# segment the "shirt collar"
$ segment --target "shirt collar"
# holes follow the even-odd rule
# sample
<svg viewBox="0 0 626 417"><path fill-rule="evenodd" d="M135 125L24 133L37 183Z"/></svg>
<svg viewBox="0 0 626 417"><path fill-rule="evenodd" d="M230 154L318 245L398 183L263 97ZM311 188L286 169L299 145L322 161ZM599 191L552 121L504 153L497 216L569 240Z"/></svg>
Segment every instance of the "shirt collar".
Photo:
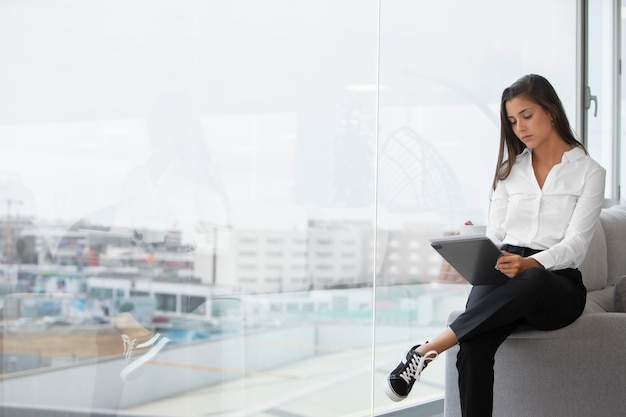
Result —
<svg viewBox="0 0 626 417"><path fill-rule="evenodd" d="M563 154L563 161L573 162L578 160L585 156L586 154L584 150L579 146L574 146L568 151Z"/></svg>
<svg viewBox="0 0 626 417"><path fill-rule="evenodd" d="M562 161L573 162L578 160L586 155L585 151L579 146L574 146L568 151L563 154ZM528 148L525 148L520 155L526 155L530 156L532 153L532 149Z"/></svg>

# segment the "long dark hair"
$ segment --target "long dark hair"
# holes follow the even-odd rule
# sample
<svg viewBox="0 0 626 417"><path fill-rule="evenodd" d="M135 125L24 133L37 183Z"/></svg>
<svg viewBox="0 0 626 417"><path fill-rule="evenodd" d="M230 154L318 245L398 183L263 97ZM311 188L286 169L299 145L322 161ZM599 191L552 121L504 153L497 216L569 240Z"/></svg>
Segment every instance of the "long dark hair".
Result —
<svg viewBox="0 0 626 417"><path fill-rule="evenodd" d="M571 146L578 146L587 152L583 144L574 136L561 101L553 87L544 77L534 74L529 74L521 78L503 91L500 107L501 131L497 166L492 186L494 190L497 182L506 179L509 175L517 157L527 146L515 135L506 110L506 102L518 96L522 96L537 104L550 113L554 121L554 126L558 134Z"/></svg>

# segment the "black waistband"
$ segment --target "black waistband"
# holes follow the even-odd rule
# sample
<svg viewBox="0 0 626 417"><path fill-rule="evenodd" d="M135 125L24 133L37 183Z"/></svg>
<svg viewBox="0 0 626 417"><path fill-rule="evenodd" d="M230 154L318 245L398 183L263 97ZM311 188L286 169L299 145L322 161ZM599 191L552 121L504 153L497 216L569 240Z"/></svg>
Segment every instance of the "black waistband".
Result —
<svg viewBox="0 0 626 417"><path fill-rule="evenodd" d="M537 253L542 252L542 250L533 249L525 247L516 246L514 245L504 244L501 249L514 254L519 255L523 257L527 257ZM565 275L577 278L582 283L582 277L580 271L576 268L567 268L559 270L551 270L555 273L561 275Z"/></svg>
<svg viewBox="0 0 626 417"><path fill-rule="evenodd" d="M542 250L531 249L531 248L517 246L508 244L504 244L501 249L514 254L519 255L523 257L527 257L533 255L542 251Z"/></svg>

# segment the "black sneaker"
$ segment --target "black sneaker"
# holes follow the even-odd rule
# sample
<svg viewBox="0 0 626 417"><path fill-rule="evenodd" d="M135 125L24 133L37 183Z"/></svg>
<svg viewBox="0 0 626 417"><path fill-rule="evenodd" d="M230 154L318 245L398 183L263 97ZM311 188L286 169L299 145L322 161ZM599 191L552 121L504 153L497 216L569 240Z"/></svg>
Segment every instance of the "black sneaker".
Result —
<svg viewBox="0 0 626 417"><path fill-rule="evenodd" d="M418 380L423 369L432 361L437 358L438 354L436 351L432 350L423 355L415 350L421 345L416 345L409 350L395 369L390 373L386 379L385 392L390 399L397 402L406 398L410 392L414 383Z"/></svg>

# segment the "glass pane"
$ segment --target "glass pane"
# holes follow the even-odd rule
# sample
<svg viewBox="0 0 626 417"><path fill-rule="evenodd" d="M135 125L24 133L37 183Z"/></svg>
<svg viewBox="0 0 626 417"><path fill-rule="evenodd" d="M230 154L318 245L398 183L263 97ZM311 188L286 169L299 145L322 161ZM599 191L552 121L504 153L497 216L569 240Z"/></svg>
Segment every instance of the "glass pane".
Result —
<svg viewBox="0 0 626 417"><path fill-rule="evenodd" d="M172 1L0 1L0 57L11 65L0 65L0 171L2 199L2 284L4 312L2 402L29 408L98 411L133 415L294 415L311 417L349 415L371 408L372 276L374 221L377 1Z"/></svg>
<svg viewBox="0 0 626 417"><path fill-rule="evenodd" d="M380 63L377 58L378 1L259 2L254 0L97 2L40 0L28 2L0 2L0 55L7 64L0 67L0 195L6 211L0 218L2 322L2 403L26 408L107 412L120 415L267 415L330 416L366 415L397 407L384 396L380 382L409 343L418 343L444 325L449 312L462 306L468 289L453 272L445 270L426 242L430 236L453 232L466 217L484 223L496 150L498 98L502 88L526 72L544 73L554 84L572 115L575 101L575 6L568 1L532 2L523 10L498 1L381 2ZM423 385L408 403L442 396L443 360L430 366ZM510 31L530 22L546 31ZM548 34L560 48L543 41ZM475 13L490 9L489 18Z"/></svg>
<svg viewBox="0 0 626 417"><path fill-rule="evenodd" d="M613 191L614 183L614 137L614 100L617 93L614 81L614 47L614 0L601 0L588 3L588 85L590 89L590 94L596 98L590 103L590 107L587 112L587 144L590 155L607 170L605 194L605 198L617 198Z"/></svg>
<svg viewBox="0 0 626 417"><path fill-rule="evenodd" d="M450 311L463 308L469 288L459 276L448 268L429 244L429 238L456 232L466 219L482 226L486 223L490 187L495 169L499 140L499 103L502 90L527 72L542 74L549 79L563 100L571 122L575 127L576 79L576 4L570 1L547 2L535 0L519 4L494 0L472 2L450 1L407 1L382 2L381 19L379 174L377 280L376 349L375 409L383 410L393 406L383 393L384 374L394 368L402 354L415 344L423 343L443 329ZM430 364L403 405L420 403L444 394L444 361L440 359Z"/></svg>
<svg viewBox="0 0 626 417"><path fill-rule="evenodd" d="M621 204L626 204L626 200L625 191L623 187L626 183L626 123L623 121L626 120L626 83L622 78L621 87L621 107L620 105L621 114L620 151L620 155L618 164L620 171L620 185L622 189L620 196ZM626 7L622 7L621 12L621 45L622 49L621 53L621 57L626 56L625 48L626 50Z"/></svg>

